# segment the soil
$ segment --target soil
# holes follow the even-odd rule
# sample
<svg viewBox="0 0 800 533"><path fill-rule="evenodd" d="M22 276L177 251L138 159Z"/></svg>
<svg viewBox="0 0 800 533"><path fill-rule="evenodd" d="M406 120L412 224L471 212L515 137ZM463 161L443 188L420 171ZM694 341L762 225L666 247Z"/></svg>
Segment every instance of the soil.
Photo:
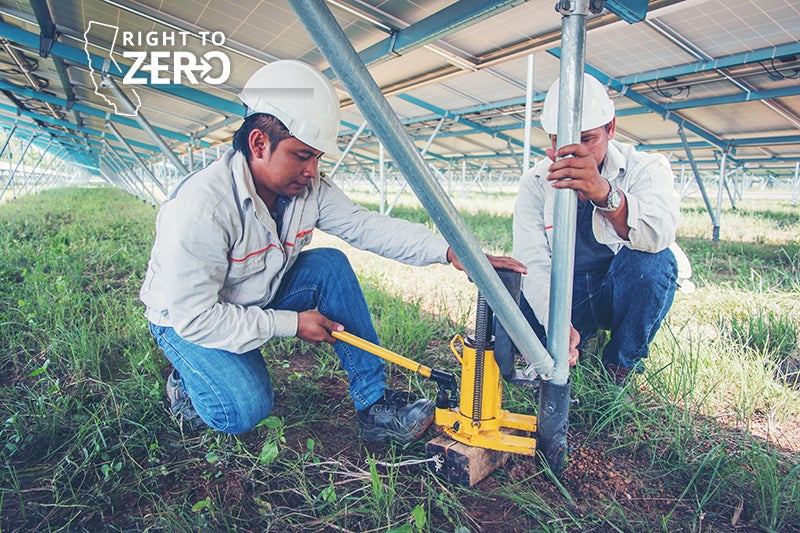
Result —
<svg viewBox="0 0 800 533"><path fill-rule="evenodd" d="M751 532L764 531L747 512L747 502L741 499L708 508L706 515L695 516L696 502L682 492L689 478L682 480L680 472L658 478L652 464L653 444L645 451L649 436L643 431L634 436L643 446L642 454L628 446L621 448L613 438L602 433L589 436L574 424L569 433L570 453L560 482L551 481L533 457L512 454L507 464L469 490L442 483L439 489L458 501L467 513L460 517L470 532L514 532L543 531L541 523L549 523L554 531L612 531L610 524L624 524L619 531ZM263 518L278 509L277 514L309 505L293 485L279 475L258 476L247 470L252 462L230 459L210 464L207 455L214 432L182 436L171 430L157 436L158 442L170 451L154 484L159 496L117 491L115 497L88 502L89 510L75 515L68 527L76 531L122 530L126 531L159 530L158 518L173 509L186 515L199 515L186 509L186 502L201 502L207 499L239 516L236 531L353 531L376 530L374 523L349 523L347 529L308 518L301 529L268 522ZM276 391L275 416L285 421L283 448L302 454L311 438L316 444L316 456L345 466L350 475L365 475L360 485L368 487L368 455L379 461L397 461L393 451L384 446L366 443L358 438L357 420L348 396L345 375L334 371L311 384L303 380L321 364L308 348L289 355L290 363L270 366ZM770 440L780 451L798 452L798 420L779 425L766 420L752 424L752 435ZM16 498L5 499L0 530L19 531L38 529L36 524L27 522ZM407 490L424 483L426 464L411 464L400 469L396 481ZM219 448L241 446L257 455L264 443L264 432L253 432L223 442ZM432 504L427 519L431 531L454 531L452 517L444 516ZM309 481L323 487L330 477L322 467L303 472ZM424 441L402 451L403 458L425 458ZM302 423L304 408L326 413L321 422ZM49 492L42 488L29 491L29 506L38 499L46 506ZM395 388L407 388L407 374L394 371ZM552 517L530 516L533 502L538 512L551 505ZM216 530L221 526L211 513L204 530ZM800 524L789 524L782 532L800 532ZM37 526L52 528L53 523L41 523ZM147 457L141 457L141 465L147 465Z"/></svg>

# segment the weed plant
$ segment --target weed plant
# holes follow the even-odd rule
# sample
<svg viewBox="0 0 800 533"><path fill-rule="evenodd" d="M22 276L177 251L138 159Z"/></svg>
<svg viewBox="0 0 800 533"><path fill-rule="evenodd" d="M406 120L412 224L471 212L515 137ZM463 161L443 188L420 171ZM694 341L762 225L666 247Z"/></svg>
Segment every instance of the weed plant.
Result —
<svg viewBox="0 0 800 533"><path fill-rule="evenodd" d="M401 447L374 446L360 440L345 377L331 348L288 339L268 343L263 350L276 388L276 411L251 432L238 436L184 429L170 416L162 390L169 366L147 332L138 293L152 241L156 211L116 190L71 188L27 196L0 208L0 531L344 531L447 532L490 531L800 531L800 415L798 346L800 257L800 217L788 205L752 203L722 214L722 242L711 244L708 214L687 204L679 240L694 264L696 292L680 295L651 348L647 371L621 391L600 370L598 348L588 349L572 372L571 451L562 482L551 482L535 461L519 455L473 489L450 485L431 473L423 442ZM314 245L342 246L357 269L383 345L423 364L459 372L447 345L453 336L473 328L475 287L451 267L406 268L354 250L320 234ZM510 198L492 199L501 209L482 201L481 211L463 210L464 218L489 253L510 253ZM538 406L533 388L504 386L504 408L534 415ZM386 368L392 386L432 396L434 386L404 369ZM401 202L394 215L430 224L423 210Z"/></svg>

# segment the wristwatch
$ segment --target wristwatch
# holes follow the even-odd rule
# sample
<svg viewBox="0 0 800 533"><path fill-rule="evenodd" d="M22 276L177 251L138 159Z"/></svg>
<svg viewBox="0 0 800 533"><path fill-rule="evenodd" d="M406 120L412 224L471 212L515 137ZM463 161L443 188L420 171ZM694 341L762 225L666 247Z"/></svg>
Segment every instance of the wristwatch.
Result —
<svg viewBox="0 0 800 533"><path fill-rule="evenodd" d="M607 197L605 207L599 206L593 202L592 203L595 207L597 209L604 212L613 212L617 210L621 205L622 201L622 197L620 193L614 185L609 182L610 190Z"/></svg>

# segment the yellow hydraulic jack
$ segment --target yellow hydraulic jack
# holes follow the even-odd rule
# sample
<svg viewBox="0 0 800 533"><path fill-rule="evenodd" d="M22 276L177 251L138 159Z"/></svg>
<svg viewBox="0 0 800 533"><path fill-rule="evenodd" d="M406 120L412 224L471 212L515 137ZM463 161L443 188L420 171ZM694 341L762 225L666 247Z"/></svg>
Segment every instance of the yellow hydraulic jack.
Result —
<svg viewBox="0 0 800 533"><path fill-rule="evenodd" d="M334 337L437 382L439 388L436 401L435 424L440 427L446 437L438 437L428 443L427 450L429 456L439 456L438 473L454 482L470 486L475 484L508 459L508 452L534 456L537 448L536 438L532 437L537 429L537 417L512 413L501 408L502 400L502 384L501 369L495 357L492 330L492 313L483 296L479 292L475 335L464 340L459 334L450 343L451 349L461 364L461 389L458 399L456 378L453 374L428 367L345 332L333 332ZM514 366L510 339L504 336L503 375L507 378L512 375L508 365ZM501 278L512 293L518 298L519 274L501 271Z"/></svg>

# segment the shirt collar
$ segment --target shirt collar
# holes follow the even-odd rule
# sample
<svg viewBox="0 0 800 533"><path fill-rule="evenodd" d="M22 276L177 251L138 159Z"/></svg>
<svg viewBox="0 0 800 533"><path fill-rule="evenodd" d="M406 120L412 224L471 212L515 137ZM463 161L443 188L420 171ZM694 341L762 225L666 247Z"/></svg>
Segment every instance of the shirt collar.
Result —
<svg viewBox="0 0 800 533"><path fill-rule="evenodd" d="M602 176L611 180L624 175L626 171L626 159L619 149L615 140L609 140L606 156L603 165Z"/></svg>

